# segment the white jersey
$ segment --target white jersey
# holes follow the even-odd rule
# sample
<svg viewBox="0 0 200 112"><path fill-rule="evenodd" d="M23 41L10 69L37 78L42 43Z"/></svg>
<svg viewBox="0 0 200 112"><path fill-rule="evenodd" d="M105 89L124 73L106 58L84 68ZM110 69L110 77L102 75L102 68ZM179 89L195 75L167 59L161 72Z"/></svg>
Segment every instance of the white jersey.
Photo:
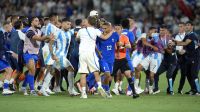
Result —
<svg viewBox="0 0 200 112"><path fill-rule="evenodd" d="M96 40L97 36L100 37L101 35L101 31L98 29L93 28L95 27L89 27L81 29L78 31L77 37L80 38L79 53L79 54L84 53L93 53L95 52Z"/></svg>
<svg viewBox="0 0 200 112"><path fill-rule="evenodd" d="M80 29L77 35L78 38L80 38L79 53L79 68L78 73L87 73L92 72L90 73L97 71L99 71L99 67L98 58L96 55L95 50L96 44L96 40L97 36L101 37L101 31L98 29L93 28L95 27L88 27L86 28Z"/></svg>
<svg viewBox="0 0 200 112"><path fill-rule="evenodd" d="M175 40L179 41L183 41L184 37L185 37L185 33L179 34L181 33L177 34L175 37ZM176 46L176 50L180 51L183 50L183 46Z"/></svg>
<svg viewBox="0 0 200 112"><path fill-rule="evenodd" d="M26 41L25 40L26 35L20 30L15 30L19 32L18 33L20 40Z"/></svg>

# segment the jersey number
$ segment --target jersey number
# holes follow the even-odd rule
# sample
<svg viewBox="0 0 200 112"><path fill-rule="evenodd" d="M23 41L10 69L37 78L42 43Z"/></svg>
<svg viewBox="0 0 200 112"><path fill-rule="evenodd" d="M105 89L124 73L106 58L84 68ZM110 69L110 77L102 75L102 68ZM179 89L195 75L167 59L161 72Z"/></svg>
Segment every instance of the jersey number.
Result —
<svg viewBox="0 0 200 112"><path fill-rule="evenodd" d="M112 50L112 46L110 44L108 47L107 45L107 50Z"/></svg>

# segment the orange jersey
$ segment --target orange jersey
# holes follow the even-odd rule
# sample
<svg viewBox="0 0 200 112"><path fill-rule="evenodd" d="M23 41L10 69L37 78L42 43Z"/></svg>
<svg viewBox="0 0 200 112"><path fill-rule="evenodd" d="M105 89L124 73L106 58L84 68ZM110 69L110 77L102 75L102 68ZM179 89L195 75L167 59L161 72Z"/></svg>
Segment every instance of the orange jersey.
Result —
<svg viewBox="0 0 200 112"><path fill-rule="evenodd" d="M122 47L120 47L116 45L115 52L115 59L121 59L126 58L126 49L128 48ZM128 37L124 35L120 35L119 42L123 43L124 46L127 44L130 44L129 39Z"/></svg>

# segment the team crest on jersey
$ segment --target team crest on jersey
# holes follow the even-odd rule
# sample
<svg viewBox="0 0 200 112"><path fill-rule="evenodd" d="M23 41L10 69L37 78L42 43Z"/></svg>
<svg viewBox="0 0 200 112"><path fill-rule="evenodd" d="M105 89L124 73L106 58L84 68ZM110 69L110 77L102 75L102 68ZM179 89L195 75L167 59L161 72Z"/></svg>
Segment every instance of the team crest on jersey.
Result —
<svg viewBox="0 0 200 112"><path fill-rule="evenodd" d="M112 42L114 42L114 39L112 39Z"/></svg>

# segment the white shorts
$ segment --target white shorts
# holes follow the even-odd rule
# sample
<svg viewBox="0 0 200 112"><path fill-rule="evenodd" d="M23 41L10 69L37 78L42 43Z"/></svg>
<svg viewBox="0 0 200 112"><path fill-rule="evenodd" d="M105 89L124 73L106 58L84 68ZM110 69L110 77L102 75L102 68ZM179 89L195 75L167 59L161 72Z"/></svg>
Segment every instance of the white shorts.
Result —
<svg viewBox="0 0 200 112"><path fill-rule="evenodd" d="M98 56L97 58L95 51L94 53L80 53L79 56L79 66L78 73L91 73L97 71L101 70L100 69L98 60Z"/></svg>
<svg viewBox="0 0 200 112"><path fill-rule="evenodd" d="M42 49L43 56L44 60L44 64L47 65L53 65L55 61L55 59L54 61L51 57L51 54L49 50L49 47L46 43Z"/></svg>
<svg viewBox="0 0 200 112"><path fill-rule="evenodd" d="M59 57L59 61L57 62L55 61L53 65L53 67L54 67L59 70L66 68L70 66L73 67L69 60L65 57L67 56L59 56L58 59Z"/></svg>
<svg viewBox="0 0 200 112"><path fill-rule="evenodd" d="M164 56L160 53L155 53L148 55L145 59L144 57L144 61L143 59L140 64L142 65L145 70L148 70L148 68L151 72L156 73L162 61L163 57Z"/></svg>
<svg viewBox="0 0 200 112"><path fill-rule="evenodd" d="M144 57L142 53L138 53L138 51L136 49L132 54L132 63L134 68L136 68L140 62L144 59Z"/></svg>

